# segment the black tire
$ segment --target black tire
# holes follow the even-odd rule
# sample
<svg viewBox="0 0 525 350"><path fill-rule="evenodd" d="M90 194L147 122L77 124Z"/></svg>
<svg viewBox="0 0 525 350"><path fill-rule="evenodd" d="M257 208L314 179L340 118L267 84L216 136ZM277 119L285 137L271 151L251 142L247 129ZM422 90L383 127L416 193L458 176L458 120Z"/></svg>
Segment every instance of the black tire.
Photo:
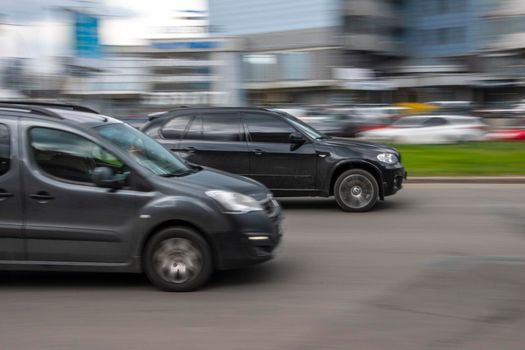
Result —
<svg viewBox="0 0 525 350"><path fill-rule="evenodd" d="M185 227L174 227L167 228L155 234L148 242L145 248L143 258L143 264L144 270L149 280L161 290L173 292L188 292L196 290L202 286L207 282L213 271L213 265L212 256L209 245L199 233L192 229Z"/></svg>
<svg viewBox="0 0 525 350"><path fill-rule="evenodd" d="M360 169L352 169L344 172L337 178L334 188L334 195L337 202L341 209L350 212L363 212L368 211L374 207L378 200L379 196L379 189L378 184L374 176L367 171Z"/></svg>

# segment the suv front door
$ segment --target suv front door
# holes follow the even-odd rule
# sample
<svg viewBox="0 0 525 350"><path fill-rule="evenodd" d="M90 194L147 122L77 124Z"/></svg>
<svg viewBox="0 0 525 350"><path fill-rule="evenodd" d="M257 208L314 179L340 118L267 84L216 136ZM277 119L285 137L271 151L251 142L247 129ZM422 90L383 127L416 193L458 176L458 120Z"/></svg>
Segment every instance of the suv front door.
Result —
<svg viewBox="0 0 525 350"><path fill-rule="evenodd" d="M312 143L305 138L305 142L299 146L291 143L290 134L299 132L279 117L264 113L246 112L244 117L249 135L250 163L250 172L249 176L261 182L271 189L277 192L305 190L315 190L317 155Z"/></svg>
<svg viewBox="0 0 525 350"><path fill-rule="evenodd" d="M125 188L117 191L110 190L96 186L91 180L91 174L95 167L104 166L112 168L115 173L125 176L129 174L128 169L123 162L99 145L87 135L81 135L76 131L58 126L48 127L49 123L44 123L22 121L21 131L27 139L25 150L25 164L23 172L25 191L27 260L36 261L59 261L80 262L125 263L129 257L131 238L129 232L133 232L136 192Z"/></svg>
<svg viewBox="0 0 525 350"><path fill-rule="evenodd" d="M237 174L246 175L249 171L249 151L246 143L244 131L241 121L241 116L237 113L209 113L195 117L188 128L179 145L179 151L183 153L186 159L190 162Z"/></svg>
<svg viewBox="0 0 525 350"><path fill-rule="evenodd" d="M23 211L18 156L12 157L18 154L18 144L13 141L17 131L17 118L11 117L0 119L0 260L24 260L24 241L22 235Z"/></svg>

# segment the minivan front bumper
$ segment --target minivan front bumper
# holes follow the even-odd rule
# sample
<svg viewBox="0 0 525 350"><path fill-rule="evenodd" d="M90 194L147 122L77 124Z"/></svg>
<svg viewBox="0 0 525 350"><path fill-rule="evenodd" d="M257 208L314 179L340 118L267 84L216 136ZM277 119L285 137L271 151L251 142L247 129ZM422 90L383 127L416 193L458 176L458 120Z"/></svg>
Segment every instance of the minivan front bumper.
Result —
<svg viewBox="0 0 525 350"><path fill-rule="evenodd" d="M272 199L271 208L265 207L265 211L260 211L237 215L231 215L232 231L228 232L217 233L214 235L216 246L216 267L221 270L236 268L259 263L269 260L273 258L275 249L280 243L282 239L282 216L281 209L278 203Z"/></svg>

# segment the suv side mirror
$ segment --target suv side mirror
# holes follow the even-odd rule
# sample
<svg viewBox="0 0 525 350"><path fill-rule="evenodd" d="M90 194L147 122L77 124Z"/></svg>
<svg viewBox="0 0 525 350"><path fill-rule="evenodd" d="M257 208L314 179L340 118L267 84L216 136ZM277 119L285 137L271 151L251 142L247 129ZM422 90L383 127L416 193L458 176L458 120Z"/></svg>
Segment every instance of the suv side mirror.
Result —
<svg viewBox="0 0 525 350"><path fill-rule="evenodd" d="M297 132L292 132L289 137L290 143L297 145L300 145L306 142L306 140L304 136L301 133Z"/></svg>
<svg viewBox="0 0 525 350"><path fill-rule="evenodd" d="M112 169L108 167L98 167L94 169L92 176L92 180L98 187L109 188L115 190L122 188L123 184L121 180L116 176L114 174Z"/></svg>

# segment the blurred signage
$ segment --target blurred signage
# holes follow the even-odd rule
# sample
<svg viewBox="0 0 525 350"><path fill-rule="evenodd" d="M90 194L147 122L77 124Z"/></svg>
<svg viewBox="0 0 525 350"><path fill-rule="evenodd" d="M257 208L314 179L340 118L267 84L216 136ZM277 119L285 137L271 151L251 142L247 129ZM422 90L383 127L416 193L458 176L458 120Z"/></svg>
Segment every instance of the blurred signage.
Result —
<svg viewBox="0 0 525 350"><path fill-rule="evenodd" d="M178 41L174 42L155 42L150 45L156 49L170 50L177 49L184 49L188 50L197 49L216 49L220 47L220 43L215 41Z"/></svg>
<svg viewBox="0 0 525 350"><path fill-rule="evenodd" d="M374 79L374 74L373 70L369 69L361 68L333 68L333 74L334 78L340 80L369 80Z"/></svg>
<svg viewBox="0 0 525 350"><path fill-rule="evenodd" d="M98 30L99 26L99 21L98 17L89 14L78 12L73 12L74 18L74 32L75 40L74 44L75 56L82 58L101 58L101 49Z"/></svg>
<svg viewBox="0 0 525 350"><path fill-rule="evenodd" d="M168 92L148 93L143 95L145 104L162 106L163 105L225 105L228 100L228 92L204 91L196 91L194 92Z"/></svg>

